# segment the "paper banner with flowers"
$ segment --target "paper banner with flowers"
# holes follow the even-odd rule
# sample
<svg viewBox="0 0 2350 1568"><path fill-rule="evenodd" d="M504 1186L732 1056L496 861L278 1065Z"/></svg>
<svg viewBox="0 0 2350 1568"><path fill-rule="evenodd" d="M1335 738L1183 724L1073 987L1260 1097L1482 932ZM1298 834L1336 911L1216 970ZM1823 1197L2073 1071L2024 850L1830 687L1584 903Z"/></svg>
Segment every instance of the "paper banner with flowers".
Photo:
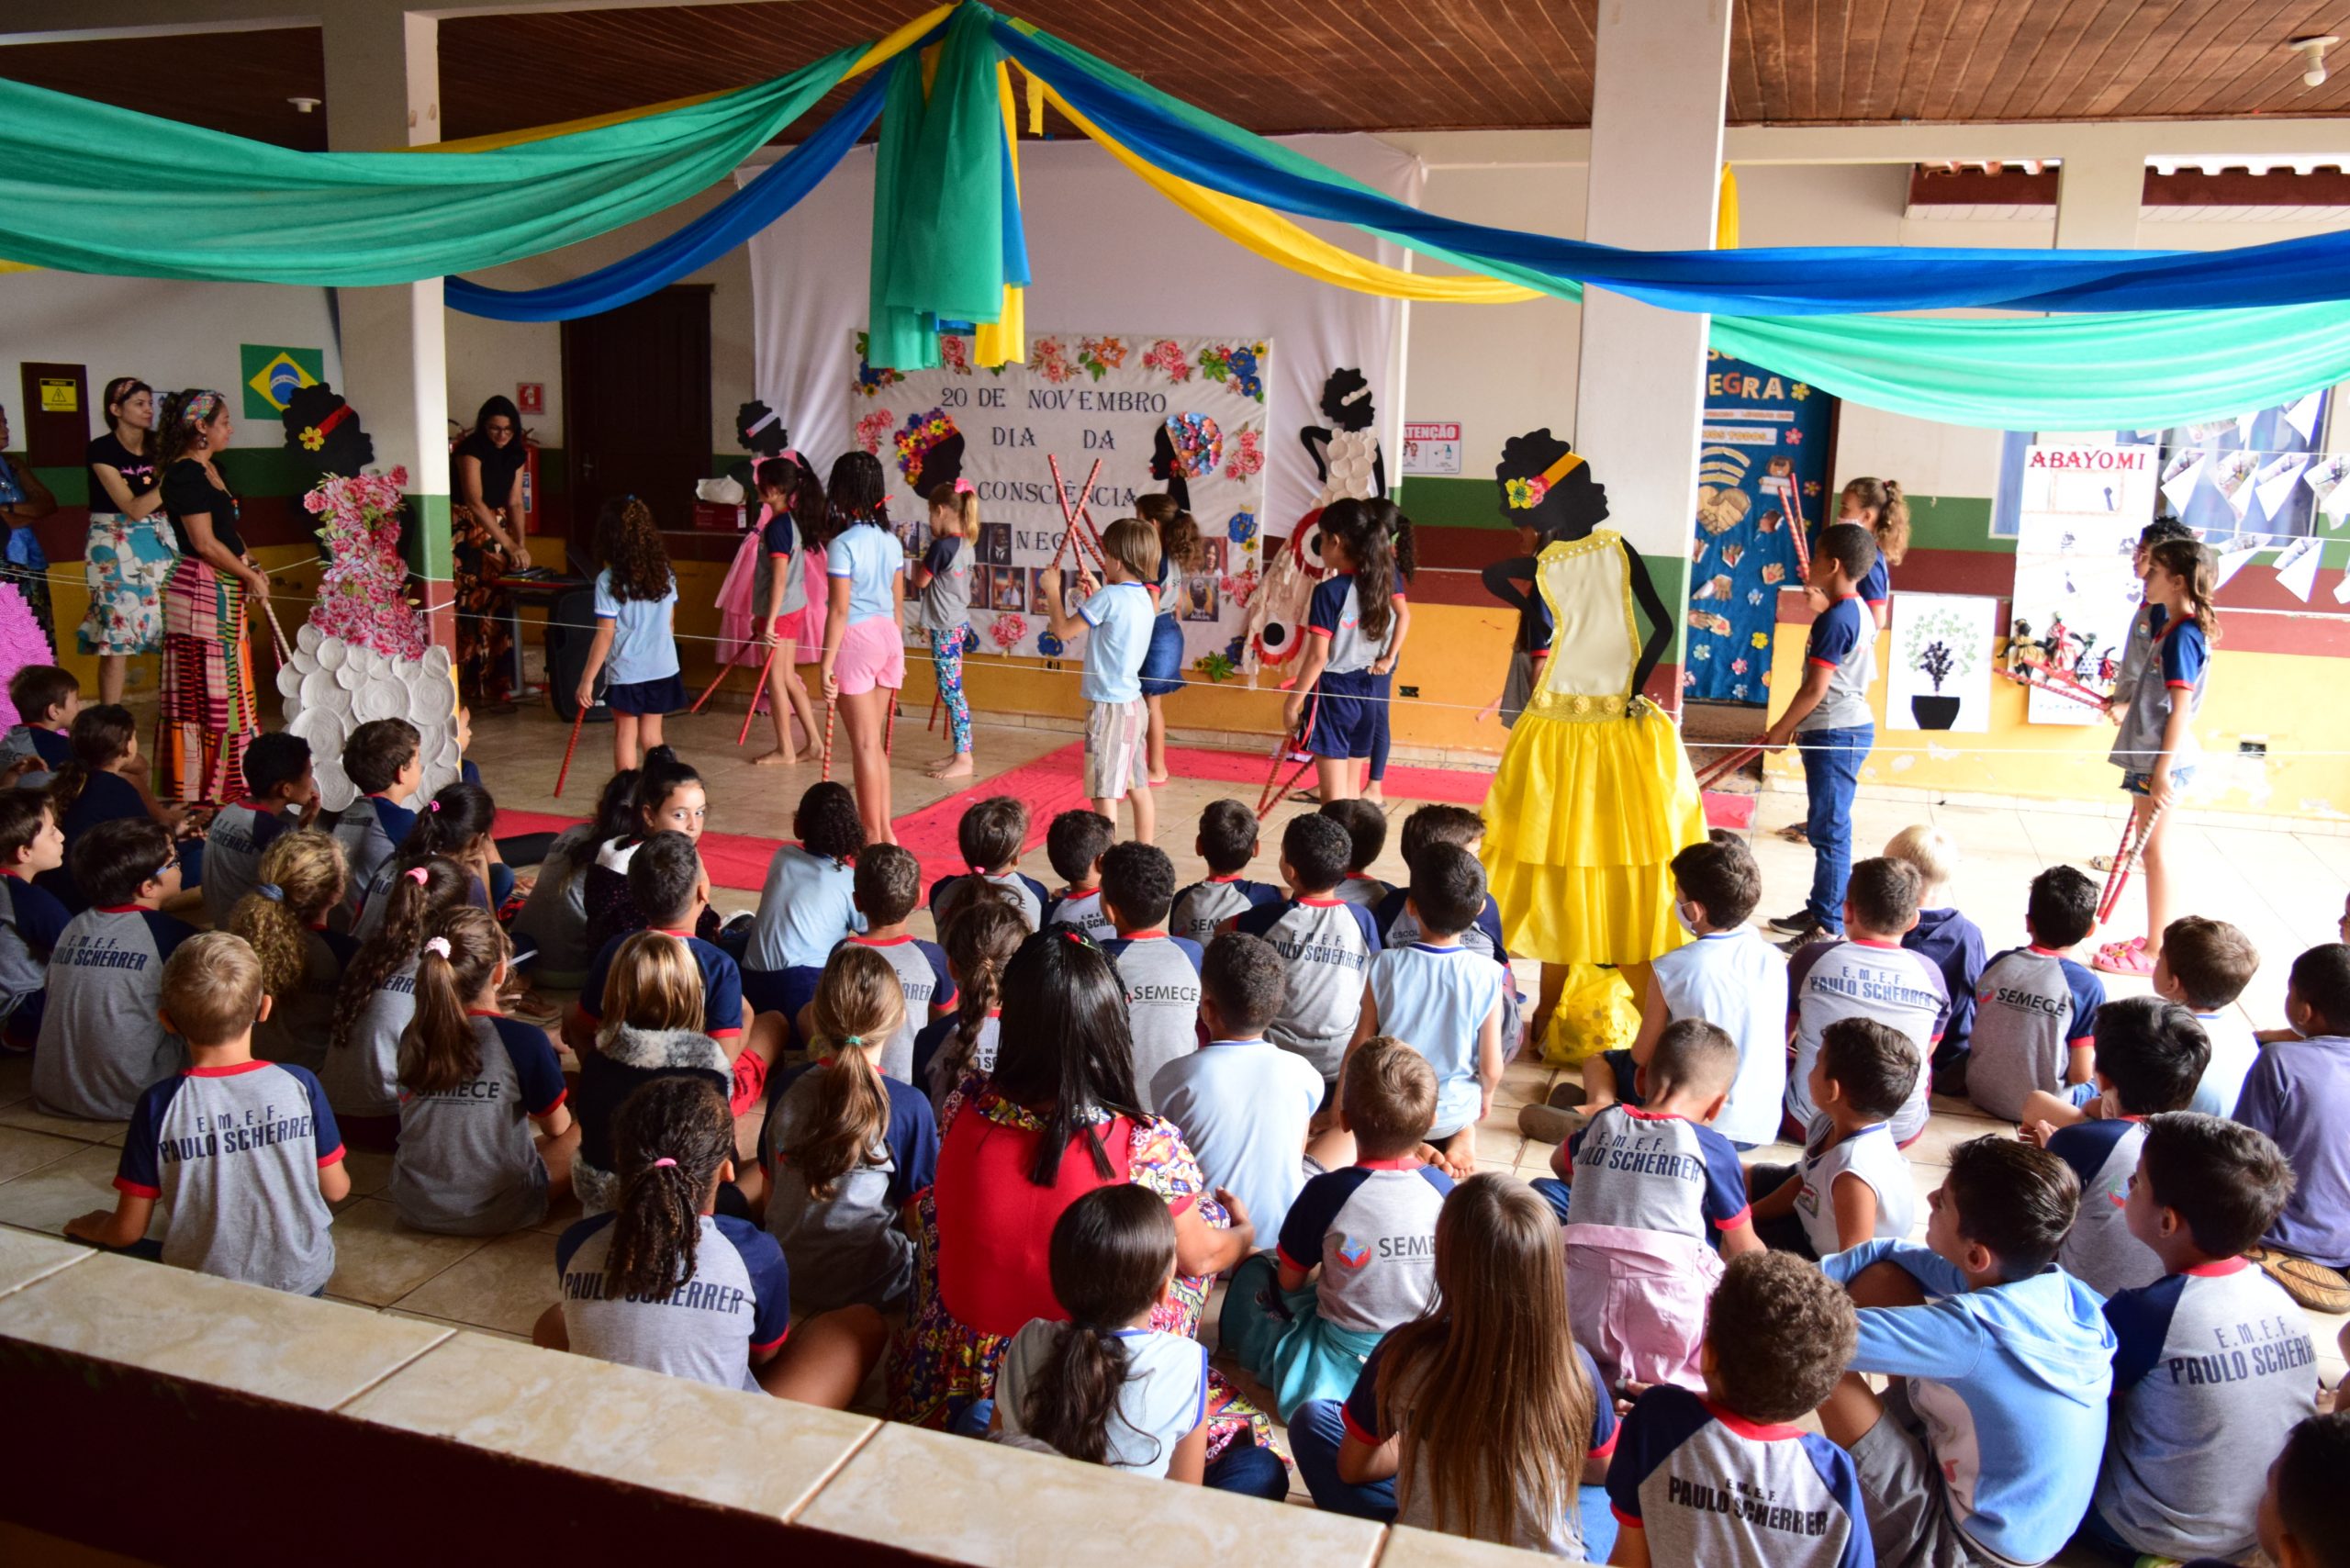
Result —
<svg viewBox="0 0 2350 1568"><path fill-rule="evenodd" d="M1049 614L1047 580L1065 531L1048 459L1057 455L1072 498L1100 462L1087 506L1097 529L1133 514L1136 496L1181 486L1203 541L1198 558L1179 575L1177 611L1194 679L1239 636L1261 567L1270 343L1261 340L1071 330L1031 335L1024 362L975 370L968 335L942 334L938 367L912 373L876 372L866 359L862 336L851 343L840 382L856 446L881 459L890 513L910 554L929 543L927 495L939 485L968 479L978 494L982 528L976 544L970 618L986 655L1081 659L1082 635L1055 650L1044 645ZM910 645L927 646L917 609L907 615ZM1079 557L1064 552L1057 569L1072 587Z"/></svg>

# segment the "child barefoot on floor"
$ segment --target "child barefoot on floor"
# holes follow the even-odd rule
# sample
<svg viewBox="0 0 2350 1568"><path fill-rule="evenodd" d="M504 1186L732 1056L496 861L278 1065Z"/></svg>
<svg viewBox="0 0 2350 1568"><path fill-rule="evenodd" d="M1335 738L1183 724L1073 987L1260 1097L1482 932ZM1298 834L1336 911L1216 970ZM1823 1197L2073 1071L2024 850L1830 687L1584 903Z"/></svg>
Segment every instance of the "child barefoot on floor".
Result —
<svg viewBox="0 0 2350 1568"><path fill-rule="evenodd" d="M928 630L936 689L947 716L953 752L926 770L932 778L969 778L974 771L970 708L963 688L964 654L971 596L971 579L979 520L976 490L967 478L934 486L928 494L931 544L912 572L912 584L921 594L924 623Z"/></svg>
<svg viewBox="0 0 2350 1568"><path fill-rule="evenodd" d="M812 471L789 456L761 461L755 475L760 498L768 513L761 529L760 557L753 577L753 624L760 643L774 650L766 690L776 734L776 747L752 759L755 766L788 766L800 760L791 730L796 718L811 752L817 748L819 731L811 697L798 672L793 655L807 620L807 575L803 561L807 528L822 520L825 502Z"/></svg>

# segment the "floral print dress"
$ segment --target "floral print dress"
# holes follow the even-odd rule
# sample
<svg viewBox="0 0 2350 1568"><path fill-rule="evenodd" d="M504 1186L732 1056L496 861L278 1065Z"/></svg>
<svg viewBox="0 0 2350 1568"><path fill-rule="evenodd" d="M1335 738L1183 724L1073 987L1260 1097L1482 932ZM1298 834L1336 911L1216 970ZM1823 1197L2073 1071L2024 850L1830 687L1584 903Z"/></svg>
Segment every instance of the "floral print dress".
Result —
<svg viewBox="0 0 2350 1568"><path fill-rule="evenodd" d="M906 1222L917 1244L915 1272L907 1326L900 1334L889 1371L889 1417L943 1429L974 1402L992 1395L996 1373L1011 1337L987 1333L958 1322L944 1305L938 1265L939 1229L934 1192L926 1189L906 1208ZM1178 1127L1162 1118L1146 1117L1133 1122L1129 1179L1170 1201L1192 1195L1209 1222L1221 1227L1230 1222ZM1245 1435L1270 1450L1271 1423L1212 1368L1206 1404L1210 1461ZM942 1141L958 1115L978 1115L1010 1130L1042 1133L1043 1119L995 1092L987 1079L968 1075L949 1097L939 1119ZM1194 1338L1214 1282L1211 1277L1177 1275L1168 1300L1154 1310L1149 1327L1157 1330Z"/></svg>

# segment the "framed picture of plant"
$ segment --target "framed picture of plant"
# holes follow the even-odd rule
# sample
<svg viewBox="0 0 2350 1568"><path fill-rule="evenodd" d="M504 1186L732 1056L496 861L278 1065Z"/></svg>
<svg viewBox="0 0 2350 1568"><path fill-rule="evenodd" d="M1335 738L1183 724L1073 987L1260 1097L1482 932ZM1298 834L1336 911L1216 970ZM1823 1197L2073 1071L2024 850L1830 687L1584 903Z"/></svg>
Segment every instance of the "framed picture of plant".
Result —
<svg viewBox="0 0 2350 1568"><path fill-rule="evenodd" d="M1989 701L1997 603L1992 598L1897 592L1893 597L1890 631L1884 649L1888 678L1885 727L1888 729L1983 733L1989 728Z"/></svg>

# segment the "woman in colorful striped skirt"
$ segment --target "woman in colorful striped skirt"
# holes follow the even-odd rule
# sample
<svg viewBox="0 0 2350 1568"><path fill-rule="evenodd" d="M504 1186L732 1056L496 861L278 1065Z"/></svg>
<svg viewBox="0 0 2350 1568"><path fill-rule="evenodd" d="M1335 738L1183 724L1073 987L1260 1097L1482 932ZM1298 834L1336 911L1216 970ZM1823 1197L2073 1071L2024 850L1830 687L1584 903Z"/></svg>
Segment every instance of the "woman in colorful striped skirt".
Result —
<svg viewBox="0 0 2350 1568"><path fill-rule="evenodd" d="M249 555L238 530L239 504L215 464L233 434L227 401L218 391L191 389L166 397L158 434L163 507L181 556L163 591L163 643L158 727L158 798L188 801L231 800L241 787L243 750L260 730L246 616L251 600L268 599L269 580Z"/></svg>

